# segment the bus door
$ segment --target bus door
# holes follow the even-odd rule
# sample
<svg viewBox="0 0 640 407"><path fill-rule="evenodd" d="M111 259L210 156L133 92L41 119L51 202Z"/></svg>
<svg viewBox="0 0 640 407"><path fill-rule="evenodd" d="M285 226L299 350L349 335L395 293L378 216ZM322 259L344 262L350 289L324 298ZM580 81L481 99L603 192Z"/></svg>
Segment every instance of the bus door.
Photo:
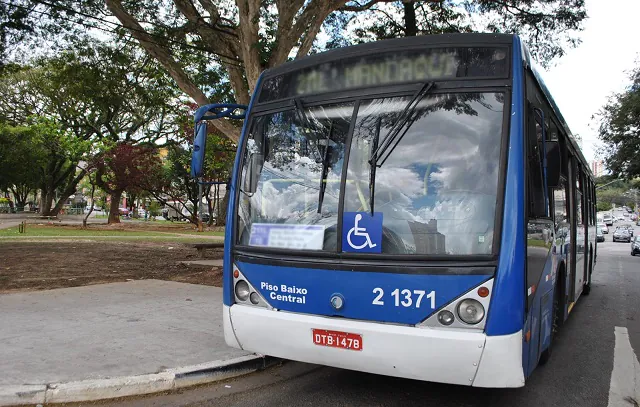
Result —
<svg viewBox="0 0 640 407"><path fill-rule="evenodd" d="M573 245L575 256L575 265L574 278L573 297L572 301L575 302L581 293L583 288L585 272L587 265L585 260L586 244L586 230L584 212L584 184L582 174L582 170L578 164L572 169L576 169L574 181L575 191L575 203L574 207L575 213L575 244Z"/></svg>

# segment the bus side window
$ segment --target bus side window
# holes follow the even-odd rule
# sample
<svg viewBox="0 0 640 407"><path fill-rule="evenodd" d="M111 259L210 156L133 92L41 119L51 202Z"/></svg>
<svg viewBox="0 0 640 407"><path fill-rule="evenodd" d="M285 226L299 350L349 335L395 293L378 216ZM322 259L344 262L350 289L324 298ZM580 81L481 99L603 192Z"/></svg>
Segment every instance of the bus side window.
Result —
<svg viewBox="0 0 640 407"><path fill-rule="evenodd" d="M567 206L566 181L562 178L557 188L554 189L554 202L556 238L561 240L559 242L560 246L569 237L570 225Z"/></svg>
<svg viewBox="0 0 640 407"><path fill-rule="evenodd" d="M527 176L528 198L529 206L528 210L530 219L545 218L549 217L549 200L544 191L544 183L542 162L543 158L542 144L543 138L548 132L543 132L544 118L540 116L537 109L529 103L527 141Z"/></svg>

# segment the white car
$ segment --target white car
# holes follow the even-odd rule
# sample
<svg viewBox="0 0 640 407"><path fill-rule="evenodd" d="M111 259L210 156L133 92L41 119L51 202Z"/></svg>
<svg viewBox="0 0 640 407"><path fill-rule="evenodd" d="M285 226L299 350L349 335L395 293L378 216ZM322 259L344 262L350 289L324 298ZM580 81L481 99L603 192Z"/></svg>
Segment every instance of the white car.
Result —
<svg viewBox="0 0 640 407"><path fill-rule="evenodd" d="M609 234L608 227L604 222L599 222L601 223L597 223L597 228L601 229L601 230L603 234Z"/></svg>

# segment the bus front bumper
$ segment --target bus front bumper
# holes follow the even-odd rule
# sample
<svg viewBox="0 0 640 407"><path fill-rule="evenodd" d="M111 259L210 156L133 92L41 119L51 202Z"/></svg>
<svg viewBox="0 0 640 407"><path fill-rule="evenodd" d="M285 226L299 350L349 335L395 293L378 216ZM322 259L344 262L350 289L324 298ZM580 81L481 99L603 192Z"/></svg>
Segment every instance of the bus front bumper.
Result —
<svg viewBox="0 0 640 407"><path fill-rule="evenodd" d="M501 336L487 336L483 333L468 330L450 329L420 328L298 314L242 305L224 306L223 313L225 341L229 346L275 357L372 373L427 381L486 387L520 387L525 384L522 366L522 332ZM320 346L313 343L312 329L339 331L362 335L362 351L357 351Z"/></svg>

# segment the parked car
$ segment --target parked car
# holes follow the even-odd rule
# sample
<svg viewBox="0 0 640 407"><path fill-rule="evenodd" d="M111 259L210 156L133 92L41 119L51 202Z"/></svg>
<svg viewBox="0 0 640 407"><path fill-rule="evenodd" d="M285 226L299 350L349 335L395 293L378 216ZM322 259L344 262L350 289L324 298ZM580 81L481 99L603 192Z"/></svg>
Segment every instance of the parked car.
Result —
<svg viewBox="0 0 640 407"><path fill-rule="evenodd" d="M609 233L608 226L604 223L602 222L597 224L597 228L601 229L601 230L603 234L607 234Z"/></svg>
<svg viewBox="0 0 640 407"><path fill-rule="evenodd" d="M605 240L604 234L602 229L599 227L597 227L596 232L596 238L597 242L604 242Z"/></svg>
<svg viewBox="0 0 640 407"><path fill-rule="evenodd" d="M631 243L631 255L634 256L637 254L640 254L640 236L635 236Z"/></svg>
<svg viewBox="0 0 640 407"><path fill-rule="evenodd" d="M631 242L631 236L626 228L619 227L614 231L613 236L613 242L619 242L617 241L626 242Z"/></svg>
<svg viewBox="0 0 640 407"><path fill-rule="evenodd" d="M122 208L119 208L119 212L120 216L122 216L129 217L130 213L129 209L120 207Z"/></svg>

